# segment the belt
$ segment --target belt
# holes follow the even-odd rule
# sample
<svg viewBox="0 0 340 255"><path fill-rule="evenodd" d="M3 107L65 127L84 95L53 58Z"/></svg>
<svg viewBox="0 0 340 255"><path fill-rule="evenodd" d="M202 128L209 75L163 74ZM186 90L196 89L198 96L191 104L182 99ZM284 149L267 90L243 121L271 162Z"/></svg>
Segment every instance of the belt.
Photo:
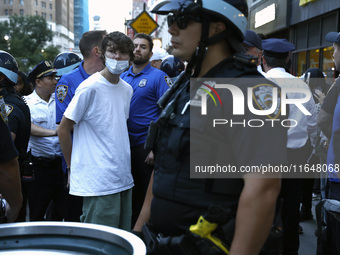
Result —
<svg viewBox="0 0 340 255"><path fill-rule="evenodd" d="M31 157L34 164L45 166L49 166L61 163L62 159L62 157L61 156L57 156L49 158L45 157L36 157L32 155Z"/></svg>

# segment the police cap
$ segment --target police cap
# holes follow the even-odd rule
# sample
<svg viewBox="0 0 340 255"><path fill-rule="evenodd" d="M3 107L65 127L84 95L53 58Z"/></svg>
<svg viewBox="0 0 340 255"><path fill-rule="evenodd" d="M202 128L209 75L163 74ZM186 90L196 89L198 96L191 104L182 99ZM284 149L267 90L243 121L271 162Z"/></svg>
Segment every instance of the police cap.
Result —
<svg viewBox="0 0 340 255"><path fill-rule="evenodd" d="M35 80L43 77L50 76L57 73L52 64L50 61L41 61L40 63L35 66L29 74L29 76L28 76L30 81L35 84Z"/></svg>
<svg viewBox="0 0 340 255"><path fill-rule="evenodd" d="M327 34L325 38L328 42L335 43L336 43L340 44L340 33L338 32L331 32L327 33Z"/></svg>
<svg viewBox="0 0 340 255"><path fill-rule="evenodd" d="M262 40L262 47L264 51L264 56L266 56L278 58L284 58L288 57L290 51L291 51L295 50L295 46L287 40L285 39L273 38L268 39Z"/></svg>
<svg viewBox="0 0 340 255"><path fill-rule="evenodd" d="M258 48L258 49L262 50L262 43L261 39L258 34L251 30L246 30L245 34L245 38L243 42L244 43L249 46Z"/></svg>

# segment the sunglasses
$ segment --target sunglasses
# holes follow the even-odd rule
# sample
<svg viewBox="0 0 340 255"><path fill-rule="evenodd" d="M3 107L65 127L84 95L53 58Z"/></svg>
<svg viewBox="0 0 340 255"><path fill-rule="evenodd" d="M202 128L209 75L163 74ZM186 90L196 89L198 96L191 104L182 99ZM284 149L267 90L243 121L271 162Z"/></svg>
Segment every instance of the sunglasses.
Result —
<svg viewBox="0 0 340 255"><path fill-rule="evenodd" d="M187 15L168 15L167 18L168 27L169 27L175 22L177 22L178 28L181 29L185 29L190 22L193 21L201 22L201 20L199 17L186 14Z"/></svg>

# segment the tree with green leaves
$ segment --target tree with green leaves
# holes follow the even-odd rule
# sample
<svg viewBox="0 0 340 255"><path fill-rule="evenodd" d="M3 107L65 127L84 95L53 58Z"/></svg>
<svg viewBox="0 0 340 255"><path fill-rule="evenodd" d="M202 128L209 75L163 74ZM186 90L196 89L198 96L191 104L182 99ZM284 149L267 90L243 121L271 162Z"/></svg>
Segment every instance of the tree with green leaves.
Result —
<svg viewBox="0 0 340 255"><path fill-rule="evenodd" d="M53 62L54 58L59 52L59 51L56 47L51 45L46 48L46 44L52 40L53 36L53 32L48 27L46 20L40 16L22 16L14 15L9 17L9 21L0 22L0 49L7 51L15 57L18 63L20 70L27 72L34 66L41 61L45 59Z"/></svg>

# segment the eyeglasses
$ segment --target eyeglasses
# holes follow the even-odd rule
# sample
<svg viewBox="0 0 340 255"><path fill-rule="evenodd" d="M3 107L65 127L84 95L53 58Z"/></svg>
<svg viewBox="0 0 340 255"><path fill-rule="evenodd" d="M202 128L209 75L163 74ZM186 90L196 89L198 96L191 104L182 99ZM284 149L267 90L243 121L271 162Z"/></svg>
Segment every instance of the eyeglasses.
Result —
<svg viewBox="0 0 340 255"><path fill-rule="evenodd" d="M190 21L194 21L201 22L201 20L199 17L186 14L184 15L168 15L167 18L168 27L169 27L175 22L177 22L178 28L181 29L185 29Z"/></svg>

